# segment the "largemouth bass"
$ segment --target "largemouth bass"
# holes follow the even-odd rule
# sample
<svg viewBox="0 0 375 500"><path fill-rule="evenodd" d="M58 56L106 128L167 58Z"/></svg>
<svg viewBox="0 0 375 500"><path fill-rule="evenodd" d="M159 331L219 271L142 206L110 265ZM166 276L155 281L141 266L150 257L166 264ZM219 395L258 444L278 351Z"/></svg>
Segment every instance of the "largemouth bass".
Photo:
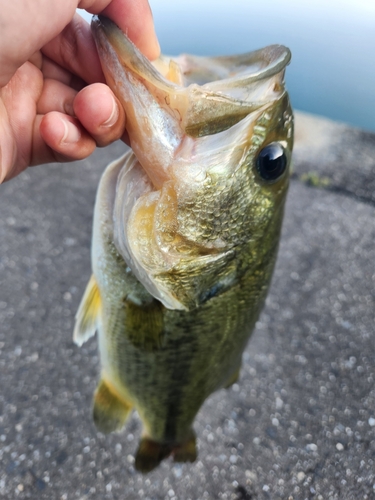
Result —
<svg viewBox="0 0 375 500"><path fill-rule="evenodd" d="M152 64L143 56L114 23L103 17L94 17L92 29L107 82L124 107L132 150L106 168L99 185L94 215L92 254L93 273L77 313L74 340L80 345L98 331L101 365L101 378L94 396L94 421L100 431L109 432L121 429L132 410L136 409L143 423L143 433L136 456L135 467L144 472L151 470L171 454L175 461L194 461L196 457L195 435L192 427L195 416L206 398L214 391L231 385L238 378L242 354L265 300L276 257L288 184L293 137L293 117L283 78L291 54L286 47L275 45L239 56L206 58L184 55L173 59L162 56Z"/></svg>

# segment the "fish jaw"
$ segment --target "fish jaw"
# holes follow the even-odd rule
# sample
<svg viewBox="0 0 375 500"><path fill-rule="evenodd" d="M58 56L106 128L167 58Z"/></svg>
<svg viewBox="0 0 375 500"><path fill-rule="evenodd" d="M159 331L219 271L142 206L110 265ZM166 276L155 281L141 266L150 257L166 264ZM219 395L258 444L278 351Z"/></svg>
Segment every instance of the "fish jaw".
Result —
<svg viewBox="0 0 375 500"><path fill-rule="evenodd" d="M160 188L167 179L168 168L173 160L174 153L181 141L183 134L179 123L173 115L172 117L168 105L161 106L155 98L144 85L144 81L131 68L141 65L150 71L149 78L158 76L157 72L153 67L116 25L106 18L100 17L95 17L92 22L92 29L98 50L106 80L123 106L127 116L127 127L132 149L156 188Z"/></svg>
<svg viewBox="0 0 375 500"><path fill-rule="evenodd" d="M174 159L186 137L199 137L217 133L230 127L251 113L272 101L279 99L284 94L283 79L285 66L290 62L290 51L286 47L274 45L239 56L225 57L200 57L184 55L174 59L162 56L152 64L112 21L102 16L94 16L91 26L106 80L124 107L127 117L127 129L133 151L157 189L170 177L169 173Z"/></svg>
<svg viewBox="0 0 375 500"><path fill-rule="evenodd" d="M289 168L293 139L293 117L283 81L284 69L290 58L289 50L281 46L272 46L240 56L211 58L181 56L173 60L163 57L152 64L143 56L114 23L103 17L93 19L92 28L107 81L124 107L127 117L127 126L132 148L137 160L137 174L119 176L114 207L114 241L117 249L144 287L167 308L189 310L199 306L213 293L220 293L237 282L258 259L248 256L245 265L242 253L255 254L270 231L278 239L283 206L288 184ZM271 142L278 142L285 151L287 167L277 182L268 183L259 178L256 166L258 154ZM142 178L145 171L152 185L132 203L123 193L129 192L128 179Z"/></svg>

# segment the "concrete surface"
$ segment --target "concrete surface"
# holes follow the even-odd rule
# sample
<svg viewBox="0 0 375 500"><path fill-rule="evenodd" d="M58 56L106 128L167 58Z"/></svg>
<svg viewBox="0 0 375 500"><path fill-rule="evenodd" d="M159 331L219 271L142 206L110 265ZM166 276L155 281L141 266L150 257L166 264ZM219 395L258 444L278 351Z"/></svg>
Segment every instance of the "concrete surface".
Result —
<svg viewBox="0 0 375 500"><path fill-rule="evenodd" d="M95 338L80 349L72 343L73 318L90 271L89 254L92 212L96 187L103 167L123 150L121 143L100 151L85 161L69 165L55 165L34 168L0 188L0 377L0 499L109 499L188 500L215 499L230 500L281 499L375 499L375 344L374 340L375 234L375 135L320 119L298 114L294 172L289 195L277 268L266 306L244 356L240 383L217 393L206 402L196 421L199 450L199 460L191 465L174 465L169 461L145 477L134 471L133 456L141 429L135 415L122 434L105 436L96 432L91 419L91 397L97 381L99 367Z"/></svg>

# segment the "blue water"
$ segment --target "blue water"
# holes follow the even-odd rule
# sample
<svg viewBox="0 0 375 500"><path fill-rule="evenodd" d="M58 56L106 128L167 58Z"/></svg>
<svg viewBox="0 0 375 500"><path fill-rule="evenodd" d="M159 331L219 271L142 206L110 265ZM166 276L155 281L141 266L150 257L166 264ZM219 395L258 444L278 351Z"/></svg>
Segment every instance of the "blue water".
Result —
<svg viewBox="0 0 375 500"><path fill-rule="evenodd" d="M294 108L322 115L366 129L375 131L375 0L264 0L257 2L245 0L150 0L157 32L163 52L171 55L187 52L199 55L216 55L246 52L270 44L277 43L286 45L292 50L292 62L286 72L287 84Z"/></svg>

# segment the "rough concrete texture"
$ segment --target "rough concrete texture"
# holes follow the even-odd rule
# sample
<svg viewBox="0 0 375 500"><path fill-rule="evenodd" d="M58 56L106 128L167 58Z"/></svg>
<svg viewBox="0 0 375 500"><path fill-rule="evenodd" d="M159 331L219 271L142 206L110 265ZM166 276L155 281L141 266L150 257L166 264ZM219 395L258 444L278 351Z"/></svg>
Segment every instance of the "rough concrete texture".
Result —
<svg viewBox="0 0 375 500"><path fill-rule="evenodd" d="M375 344L374 340L375 234L375 136L321 119L298 115L294 172L289 195L278 262L266 306L245 353L240 382L230 389L218 392L206 402L195 423L200 456L195 464L174 465L169 459L146 477L134 471L133 458L141 428L135 414L123 433L106 436L96 432L91 419L91 400L99 369L96 340L91 340L80 349L71 342L74 315L90 273L89 253L93 203L100 174L110 159L117 157L124 148L121 144L99 151L86 161L64 166L55 165L33 168L0 188L0 319L0 415L0 498L64 500L78 499L221 500L290 499L375 499Z"/></svg>

